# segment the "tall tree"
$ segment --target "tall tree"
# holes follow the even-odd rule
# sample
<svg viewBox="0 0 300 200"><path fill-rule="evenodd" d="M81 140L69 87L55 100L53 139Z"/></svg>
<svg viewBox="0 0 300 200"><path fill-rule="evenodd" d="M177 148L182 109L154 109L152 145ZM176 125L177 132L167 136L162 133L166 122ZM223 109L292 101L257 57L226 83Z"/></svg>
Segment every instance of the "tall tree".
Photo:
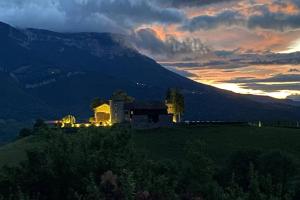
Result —
<svg viewBox="0 0 300 200"><path fill-rule="evenodd" d="M185 103L183 94L181 93L179 89L175 88L172 88L167 90L166 99L169 104L172 104L172 111L173 113L176 117L176 121L181 121L181 116L184 112L185 107Z"/></svg>
<svg viewBox="0 0 300 200"><path fill-rule="evenodd" d="M127 103L130 103L134 101L134 98L128 95L125 91L121 90L118 90L114 92L111 98L114 101L123 101Z"/></svg>
<svg viewBox="0 0 300 200"><path fill-rule="evenodd" d="M90 105L90 108L93 110L104 103L104 100L101 99L97 97L94 99L93 99Z"/></svg>

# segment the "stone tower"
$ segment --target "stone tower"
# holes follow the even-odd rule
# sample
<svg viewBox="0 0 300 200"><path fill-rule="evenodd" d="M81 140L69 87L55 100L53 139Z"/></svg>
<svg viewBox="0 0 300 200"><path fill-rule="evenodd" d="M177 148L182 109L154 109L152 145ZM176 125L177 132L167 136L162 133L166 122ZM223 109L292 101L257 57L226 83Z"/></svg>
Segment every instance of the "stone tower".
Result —
<svg viewBox="0 0 300 200"><path fill-rule="evenodd" d="M111 120L110 118L111 124L121 123L124 122L125 118L124 109L124 102L122 101L116 101L110 100L110 106Z"/></svg>

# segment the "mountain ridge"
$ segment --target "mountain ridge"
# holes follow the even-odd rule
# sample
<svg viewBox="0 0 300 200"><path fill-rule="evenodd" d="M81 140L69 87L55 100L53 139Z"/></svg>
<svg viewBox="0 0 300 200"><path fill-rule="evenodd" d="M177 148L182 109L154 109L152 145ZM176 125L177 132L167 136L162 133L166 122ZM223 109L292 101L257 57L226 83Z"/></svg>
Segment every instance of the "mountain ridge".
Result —
<svg viewBox="0 0 300 200"><path fill-rule="evenodd" d="M34 118L45 117L43 118L60 117L65 114L74 114L80 118L86 118L90 115L89 104L94 97L109 98L114 90L122 89L138 99L149 99L162 100L168 87L177 87L183 90L186 100L186 110L185 117L189 120L221 120L234 121L257 120L285 120L300 119L300 107L279 103L261 102L255 101L245 96L198 83L174 73L164 68L155 61L140 53L127 42L125 36L106 33L58 33L50 31L37 29L17 29L2 23L0 27L0 40L2 44L0 48L0 70L10 77L26 95L30 96L41 105L39 115L29 115L28 117ZM1 113L0 118L6 118L7 113ZM6 104L2 103L0 108ZM22 117L27 118L26 114Z"/></svg>

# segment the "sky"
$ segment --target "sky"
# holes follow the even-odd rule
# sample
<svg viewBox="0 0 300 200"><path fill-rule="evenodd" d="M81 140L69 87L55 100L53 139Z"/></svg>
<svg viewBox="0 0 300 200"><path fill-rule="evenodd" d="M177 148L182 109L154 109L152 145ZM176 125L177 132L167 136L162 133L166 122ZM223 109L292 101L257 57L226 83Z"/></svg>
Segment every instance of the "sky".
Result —
<svg viewBox="0 0 300 200"><path fill-rule="evenodd" d="M300 64L291 59L285 59L285 62L260 62L264 60L269 60L279 54L286 56L300 50L300 0L0 0L0 20L20 28L36 28L47 29L60 32L112 32L126 35L139 51L153 58L167 68L196 81L236 92L271 96L277 98L288 98L300 100Z"/></svg>

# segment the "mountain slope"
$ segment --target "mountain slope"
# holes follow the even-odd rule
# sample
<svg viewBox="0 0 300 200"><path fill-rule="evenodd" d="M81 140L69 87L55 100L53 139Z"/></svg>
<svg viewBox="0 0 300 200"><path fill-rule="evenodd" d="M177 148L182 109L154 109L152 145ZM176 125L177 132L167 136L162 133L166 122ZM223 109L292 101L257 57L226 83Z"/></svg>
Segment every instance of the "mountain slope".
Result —
<svg viewBox="0 0 300 200"><path fill-rule="evenodd" d="M42 105L35 108L40 112L27 116L34 118L43 116L52 117L48 112L55 113L56 117L69 113L85 119L90 115L89 104L94 97L108 98L117 89L123 89L138 99L163 99L167 88L172 87L181 88L186 98L186 119L201 120L289 120L300 119L300 108L298 107L279 103L257 102L242 95L236 94L197 83L167 70L148 57L142 55L128 44L125 37L118 35L106 33L58 33L42 30L30 29L20 30L5 24L0 24L0 40L4 45L0 45L0 70L4 71L7 77L12 77L16 88L11 88L10 92L19 94L21 92L25 99L30 96L34 105ZM4 108L10 97L0 102L0 108ZM22 106L21 100L14 103ZM14 107L17 112L19 107ZM23 110L29 110L25 106Z"/></svg>
<svg viewBox="0 0 300 200"><path fill-rule="evenodd" d="M1 96L0 101L0 119L20 119L25 120L28 118L35 118L39 116L43 117L52 115L52 113L46 104L34 97L29 94L21 88L19 86L14 79L7 74L0 72L0 92Z"/></svg>

